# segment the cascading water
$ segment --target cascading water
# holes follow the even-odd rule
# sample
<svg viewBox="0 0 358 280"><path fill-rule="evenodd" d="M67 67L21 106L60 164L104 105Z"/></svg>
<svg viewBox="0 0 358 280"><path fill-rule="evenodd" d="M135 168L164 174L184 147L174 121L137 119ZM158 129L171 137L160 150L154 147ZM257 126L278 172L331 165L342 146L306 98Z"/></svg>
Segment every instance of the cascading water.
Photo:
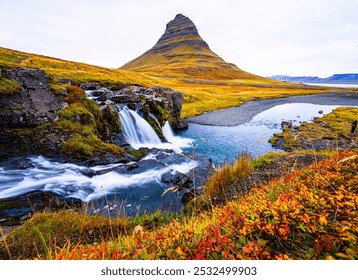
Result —
<svg viewBox="0 0 358 280"><path fill-rule="evenodd" d="M182 148L186 148L191 146L193 142L193 139L181 137L174 135L174 134L170 126L168 121L166 121L165 124L162 129L163 136L167 139L166 140L174 146Z"/></svg>
<svg viewBox="0 0 358 280"><path fill-rule="evenodd" d="M139 114L132 110L126 107L124 107L120 112L120 116L122 127L123 134L126 140L134 149L138 149L142 147L151 148L166 149L170 149L177 153L181 153L182 152L181 148L189 147L193 140L191 139L175 136L167 121L162 129L163 135L168 142L164 143L162 142L154 130L145 119L142 118Z"/></svg>
<svg viewBox="0 0 358 280"><path fill-rule="evenodd" d="M136 149L142 147L154 147L162 143L160 139L151 126L138 114L134 111L126 107L124 107L120 112L120 116L122 127L123 134L126 140L132 147Z"/></svg>
<svg viewBox="0 0 358 280"><path fill-rule="evenodd" d="M122 205L125 209L127 214L133 215L137 213L137 207L143 207L142 211L152 212L160 208L178 211L182 206L180 198L169 192L163 197L164 190L172 185L169 178L175 179L178 174L186 174L197 166L197 162L184 156L158 151L154 151L137 163L103 165L90 168L73 164L51 161L41 156L14 159L4 163L4 167L0 167L0 199L18 196L36 190L55 193L66 198L77 198L85 202L107 200ZM176 206L172 205L175 199ZM160 160L156 159L159 154Z"/></svg>

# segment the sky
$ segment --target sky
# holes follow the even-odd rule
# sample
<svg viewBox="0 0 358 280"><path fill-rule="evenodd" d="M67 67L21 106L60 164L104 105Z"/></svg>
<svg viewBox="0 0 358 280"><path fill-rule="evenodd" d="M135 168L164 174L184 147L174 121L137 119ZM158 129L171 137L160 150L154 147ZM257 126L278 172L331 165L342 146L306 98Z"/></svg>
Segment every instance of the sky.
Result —
<svg viewBox="0 0 358 280"><path fill-rule="evenodd" d="M199 0L52 0L0 0L0 46L11 49L112 68L116 68L137 57L153 46L164 32L166 24L181 12L193 21L202 37L214 52L228 62L234 63L243 70L263 76L269 76L281 74L296 76L306 75L324 77L342 73L358 73L358 0Z"/></svg>

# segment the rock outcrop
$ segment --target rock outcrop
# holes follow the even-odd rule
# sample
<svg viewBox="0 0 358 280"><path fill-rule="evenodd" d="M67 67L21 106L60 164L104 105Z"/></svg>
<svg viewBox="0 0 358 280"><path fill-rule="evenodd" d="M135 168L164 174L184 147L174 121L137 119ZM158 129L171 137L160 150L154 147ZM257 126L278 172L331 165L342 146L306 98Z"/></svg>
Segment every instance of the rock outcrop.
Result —
<svg viewBox="0 0 358 280"><path fill-rule="evenodd" d="M100 106L110 103L122 104L127 106L132 109L137 109L142 116L153 126L157 125L150 122L154 121L148 116L151 114L155 116L162 127L167 119L174 130L179 130L186 129L188 126L187 122L181 118L180 113L184 98L182 92L176 92L169 88L161 87L157 86L148 88L134 85L123 86L119 89L111 89L103 87L100 85L85 83L80 86L85 90L97 101ZM112 111L117 109L113 108Z"/></svg>
<svg viewBox="0 0 358 280"><path fill-rule="evenodd" d="M6 224L11 225L18 224L30 218L33 213L40 211L56 211L66 209L80 209L83 204L81 200L74 198L65 198L50 192L45 192L36 190L28 193L13 197L0 199L1 208L0 211L0 225Z"/></svg>
<svg viewBox="0 0 358 280"><path fill-rule="evenodd" d="M23 68L19 68L15 69L9 69L3 70L8 79L18 82L20 86L20 92L9 95L0 96L0 127L7 128L32 127L41 125L48 122L53 122L57 120L58 116L58 111L66 107L66 103L62 101L62 97L49 90L49 79L44 70Z"/></svg>

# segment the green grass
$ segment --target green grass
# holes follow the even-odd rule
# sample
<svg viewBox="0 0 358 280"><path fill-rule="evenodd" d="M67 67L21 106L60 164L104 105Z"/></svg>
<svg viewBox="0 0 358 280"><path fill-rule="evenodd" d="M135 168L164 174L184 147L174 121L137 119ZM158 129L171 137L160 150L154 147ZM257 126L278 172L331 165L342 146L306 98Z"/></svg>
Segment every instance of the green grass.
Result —
<svg viewBox="0 0 358 280"><path fill-rule="evenodd" d="M2 96L11 95L20 91L20 86L17 82L10 80L6 78L0 78L0 97Z"/></svg>
<svg viewBox="0 0 358 280"><path fill-rule="evenodd" d="M330 113L320 118L315 119L314 122L309 123L305 122L294 128L294 133L286 127L283 132L276 135L270 139L270 142L274 144L278 139L282 138L284 142L284 148L288 150L300 148L306 148L307 143L311 143L328 139L335 140L333 139L344 138L350 139L354 136L350 134L351 128L351 123L355 120L357 120L358 112L358 108L350 107L338 107Z"/></svg>

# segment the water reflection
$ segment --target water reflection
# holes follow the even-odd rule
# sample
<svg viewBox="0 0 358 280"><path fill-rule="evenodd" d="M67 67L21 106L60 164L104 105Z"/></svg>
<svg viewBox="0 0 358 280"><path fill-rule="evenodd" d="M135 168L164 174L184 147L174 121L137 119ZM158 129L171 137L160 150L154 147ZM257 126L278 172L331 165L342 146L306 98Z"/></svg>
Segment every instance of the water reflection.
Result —
<svg viewBox="0 0 358 280"><path fill-rule="evenodd" d="M232 127L222 126L212 126L190 123L188 130L180 133L180 136L194 139L193 147L185 151L195 152L206 155L212 159L214 163L220 164L225 161L232 161L240 154L244 151L247 151L256 157L272 151L278 151L267 141L276 133L281 132L281 121L288 120L292 121L293 125L298 125L302 122L311 121L316 117L320 117L331 112L340 105L320 105L305 103L288 103L275 106L256 115L250 122L240 125Z"/></svg>

